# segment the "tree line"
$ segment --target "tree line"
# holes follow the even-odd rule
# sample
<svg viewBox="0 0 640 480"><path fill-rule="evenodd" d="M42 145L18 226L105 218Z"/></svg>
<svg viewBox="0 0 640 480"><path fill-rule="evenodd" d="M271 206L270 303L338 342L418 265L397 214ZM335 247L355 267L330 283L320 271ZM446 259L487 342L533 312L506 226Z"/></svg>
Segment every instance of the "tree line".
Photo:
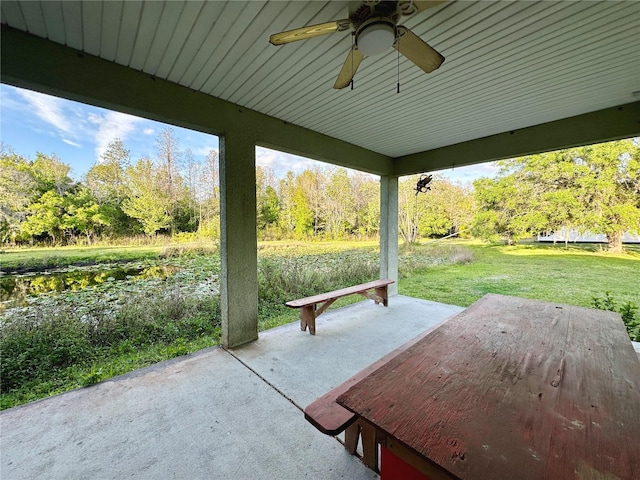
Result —
<svg viewBox="0 0 640 480"><path fill-rule="evenodd" d="M148 236L169 235L182 239L218 238L220 210L218 167L218 153L212 149L204 159L197 160L191 151L182 149L172 129L166 128L157 137L155 158L144 157L133 162L122 140L114 140L79 182L70 178L70 166L55 155L38 154L32 161L4 146L0 152L0 241L4 244L91 244L97 239L107 240L144 234ZM261 239L324 239L373 238L379 233L379 178L360 172L351 172L344 168L320 166L296 174L290 171L281 179L268 167L258 166L256 172L257 228ZM435 181L441 187L428 203L424 196L417 200L411 188L412 177L401 181L401 210L423 208L433 217L438 217L437 225L422 219L420 225L403 222L403 236L415 239L419 235L437 235L459 228L462 217L451 213L451 207L462 203L451 196L469 197L469 192L440 178ZM406 218L415 218L414 212Z"/></svg>
<svg viewBox="0 0 640 480"><path fill-rule="evenodd" d="M0 241L5 244L44 242L56 244L91 243L98 238L115 238L140 234L193 232L200 228L217 229L213 221L219 211L217 193L217 152L211 150L204 161L196 162L190 150L181 150L173 130L168 128L160 133L157 139L157 156L152 159L144 156L133 163L122 141L117 139L109 144L98 162L94 163L81 180L76 182L70 176L70 167L54 154L37 153L35 160L30 160L3 145L0 155Z"/></svg>
<svg viewBox="0 0 640 480"><path fill-rule="evenodd" d="M171 127L158 134L155 158L143 157L134 162L121 140L113 141L80 181L70 179L70 167L55 155L37 154L35 160L29 160L5 147L0 150L0 243L5 244L51 243L55 245L85 243L140 235L169 235L177 239L217 238L219 234L220 205L217 151L212 150L201 160L188 149L182 150ZM627 140L528 156L499 162L501 172L494 178L480 178L471 186L451 182L436 173L427 192L416 192L417 175L400 178L398 224L400 237L409 243L425 238L460 234L487 239L503 239L508 242L563 228L607 234L612 249L620 249L622 233L640 231L640 154L637 140ZM257 230L260 239L328 239L373 238L379 234L380 186L378 177L337 167L316 167L297 174L290 171L281 179L268 167L258 166L256 172Z"/></svg>

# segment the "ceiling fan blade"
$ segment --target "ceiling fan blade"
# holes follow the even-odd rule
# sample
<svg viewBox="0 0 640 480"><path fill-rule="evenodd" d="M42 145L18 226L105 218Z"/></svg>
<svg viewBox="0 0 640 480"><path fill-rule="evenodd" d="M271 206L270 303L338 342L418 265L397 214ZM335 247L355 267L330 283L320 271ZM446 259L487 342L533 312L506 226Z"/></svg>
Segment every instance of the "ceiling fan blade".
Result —
<svg viewBox="0 0 640 480"><path fill-rule="evenodd" d="M439 5L443 3L447 3L447 0L416 0L412 2L415 6L417 11L420 12L430 8L432 8Z"/></svg>
<svg viewBox="0 0 640 480"><path fill-rule="evenodd" d="M364 55L354 46L349 53L337 78L333 88L336 89L341 89L347 87L350 83L364 57Z"/></svg>
<svg viewBox="0 0 640 480"><path fill-rule="evenodd" d="M437 69L444 62L445 58L425 42L407 28L399 25L397 28L398 33L398 37L393 46L403 55L409 59L426 73L429 73Z"/></svg>
<svg viewBox="0 0 640 480"><path fill-rule="evenodd" d="M349 19L345 19L308 26L279 33L270 36L270 43L277 46L280 45L319 36L349 29L353 26Z"/></svg>

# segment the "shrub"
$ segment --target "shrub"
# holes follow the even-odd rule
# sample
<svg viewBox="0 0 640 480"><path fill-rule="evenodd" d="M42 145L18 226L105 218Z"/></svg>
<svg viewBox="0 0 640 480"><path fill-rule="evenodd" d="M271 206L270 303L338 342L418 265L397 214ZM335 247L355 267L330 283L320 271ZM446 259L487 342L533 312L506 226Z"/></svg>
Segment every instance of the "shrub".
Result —
<svg viewBox="0 0 640 480"><path fill-rule="evenodd" d="M624 324L631 340L640 342L640 316L638 313L638 307L632 302L628 301L619 306L617 304L615 300L612 296L609 291L606 291L603 298L593 297L592 302L593 306L598 309L612 311L620 313Z"/></svg>

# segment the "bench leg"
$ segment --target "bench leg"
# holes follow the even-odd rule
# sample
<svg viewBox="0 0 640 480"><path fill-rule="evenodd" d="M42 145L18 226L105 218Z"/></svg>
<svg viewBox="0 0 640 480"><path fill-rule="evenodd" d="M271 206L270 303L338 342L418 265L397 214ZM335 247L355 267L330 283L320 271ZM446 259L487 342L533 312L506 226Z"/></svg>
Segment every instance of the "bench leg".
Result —
<svg viewBox="0 0 640 480"><path fill-rule="evenodd" d="M305 306L301 308L300 318L301 324L300 323L301 329L304 332L308 326L310 335L315 335L315 304L310 306Z"/></svg>
<svg viewBox="0 0 640 480"><path fill-rule="evenodd" d="M383 304L386 308L388 305L388 292L386 284L385 286L381 287L376 287L375 290L375 295L383 299Z"/></svg>

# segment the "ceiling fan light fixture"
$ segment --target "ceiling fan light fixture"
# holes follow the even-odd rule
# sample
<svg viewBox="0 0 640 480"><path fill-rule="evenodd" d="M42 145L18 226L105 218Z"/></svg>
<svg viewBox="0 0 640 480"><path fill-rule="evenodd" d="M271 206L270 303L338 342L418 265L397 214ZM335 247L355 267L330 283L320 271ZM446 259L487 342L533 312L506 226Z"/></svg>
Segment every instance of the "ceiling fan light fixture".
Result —
<svg viewBox="0 0 640 480"><path fill-rule="evenodd" d="M378 19L374 19L364 23L357 32L356 41L358 48L364 55L369 56L379 55L392 47L396 37L395 26L392 22Z"/></svg>

